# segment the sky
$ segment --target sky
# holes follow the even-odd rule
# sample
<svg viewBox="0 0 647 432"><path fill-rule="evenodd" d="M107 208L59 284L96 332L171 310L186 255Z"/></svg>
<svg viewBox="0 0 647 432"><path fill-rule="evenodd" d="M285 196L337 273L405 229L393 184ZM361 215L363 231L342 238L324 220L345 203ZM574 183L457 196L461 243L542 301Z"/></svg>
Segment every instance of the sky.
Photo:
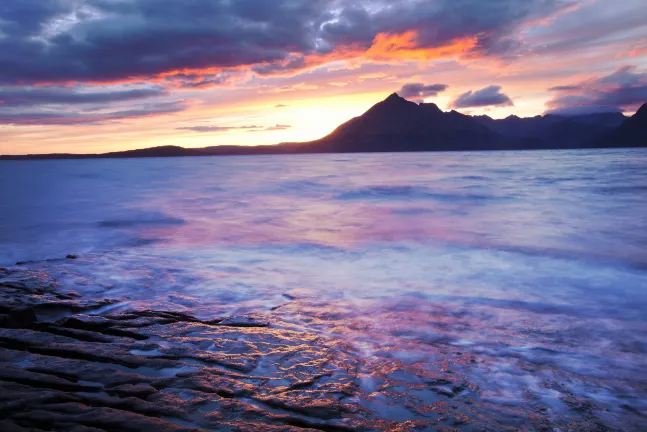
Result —
<svg viewBox="0 0 647 432"><path fill-rule="evenodd" d="M200 147L219 145L262 145L318 139L394 92L410 100L437 104L441 109L502 118L513 114L525 117L551 113L571 115L610 111L632 113L647 100L647 8L642 0L164 0L0 0L0 154L51 153L95 153L165 145Z"/></svg>

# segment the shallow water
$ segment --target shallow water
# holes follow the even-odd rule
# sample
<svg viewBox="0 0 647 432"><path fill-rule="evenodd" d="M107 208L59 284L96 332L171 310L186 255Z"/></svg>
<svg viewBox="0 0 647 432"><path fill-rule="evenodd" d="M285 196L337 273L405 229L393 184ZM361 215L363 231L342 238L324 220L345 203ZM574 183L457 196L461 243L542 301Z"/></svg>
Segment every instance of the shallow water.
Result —
<svg viewBox="0 0 647 432"><path fill-rule="evenodd" d="M62 284L88 297L120 299L115 310L152 308L184 311L203 318L239 314L268 314L274 326L318 334L346 342L363 364L358 385L367 396L361 404L388 420L416 420L429 415L424 408L442 399L443 389L431 391L423 382L438 371L455 374L464 386L446 390L453 400L474 400L478 416L525 428L525 419L539 410L558 428L589 421L601 426L633 430L647 420L647 150L594 151L500 152L192 158L116 160L0 162L0 266L30 260L28 267L48 272ZM79 260L62 260L69 253L79 254Z"/></svg>

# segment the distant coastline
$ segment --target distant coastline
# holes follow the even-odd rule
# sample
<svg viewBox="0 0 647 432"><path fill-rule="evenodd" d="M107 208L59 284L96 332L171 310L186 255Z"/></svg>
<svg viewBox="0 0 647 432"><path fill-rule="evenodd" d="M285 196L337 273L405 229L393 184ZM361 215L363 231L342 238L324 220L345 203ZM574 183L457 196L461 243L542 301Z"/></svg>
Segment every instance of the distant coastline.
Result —
<svg viewBox="0 0 647 432"><path fill-rule="evenodd" d="M179 157L337 153L431 152L438 151L542 150L647 147L647 102L630 119L617 112L572 116L549 115L526 118L512 116L498 121L487 116L468 116L455 111L443 112L436 105L410 102L396 94L392 95L374 106L361 116L351 119L324 138L310 142L255 146L218 146L190 149L177 146L162 146L143 149L97 154L48 154L0 155L0 160L114 159L124 158Z"/></svg>

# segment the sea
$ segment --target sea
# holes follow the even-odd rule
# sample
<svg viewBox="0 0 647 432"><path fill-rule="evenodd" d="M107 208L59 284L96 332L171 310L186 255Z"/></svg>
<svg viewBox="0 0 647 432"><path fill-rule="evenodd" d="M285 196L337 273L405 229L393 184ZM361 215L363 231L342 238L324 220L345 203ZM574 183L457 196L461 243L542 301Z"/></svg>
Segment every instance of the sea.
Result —
<svg viewBox="0 0 647 432"><path fill-rule="evenodd" d="M28 161L0 161L0 266L22 265L43 271L85 296L116 299L116 311L145 308L180 311L202 318L282 312L275 325L345 341L357 357L366 359L361 386L370 390L381 374L369 366L381 360L413 375L421 365L451 367L470 384L457 398L472 398L502 424L520 421L504 416L529 414L528 405L540 403L562 430L585 409L601 425L622 430L647 429L647 149L605 150L346 154ZM420 417L403 404L386 403L371 408L384 418L406 420ZM450 362L452 354L472 361ZM403 395L415 392L402 384ZM288 306L298 298L299 308Z"/></svg>

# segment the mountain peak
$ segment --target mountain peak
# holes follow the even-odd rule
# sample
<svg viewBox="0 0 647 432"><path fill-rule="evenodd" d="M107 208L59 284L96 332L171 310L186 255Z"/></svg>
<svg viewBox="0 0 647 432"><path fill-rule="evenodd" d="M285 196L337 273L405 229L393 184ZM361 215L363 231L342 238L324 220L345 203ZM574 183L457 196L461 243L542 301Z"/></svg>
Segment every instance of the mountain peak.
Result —
<svg viewBox="0 0 647 432"><path fill-rule="evenodd" d="M434 103L420 103L419 105L421 109L425 110L426 112L441 113L442 115L442 110Z"/></svg>
<svg viewBox="0 0 647 432"><path fill-rule="evenodd" d="M378 112L381 113L389 113L390 116L395 113L399 113L405 111L410 111L418 108L418 104L407 100L408 99L403 98L396 93L393 93L384 100L377 104L372 107L366 114L372 113L374 114Z"/></svg>
<svg viewBox="0 0 647 432"><path fill-rule="evenodd" d="M394 92L383 101L386 102L396 102L407 101L396 93Z"/></svg>
<svg viewBox="0 0 647 432"><path fill-rule="evenodd" d="M634 117L642 119L644 118L647 119L647 103L644 103L637 111L634 116Z"/></svg>

